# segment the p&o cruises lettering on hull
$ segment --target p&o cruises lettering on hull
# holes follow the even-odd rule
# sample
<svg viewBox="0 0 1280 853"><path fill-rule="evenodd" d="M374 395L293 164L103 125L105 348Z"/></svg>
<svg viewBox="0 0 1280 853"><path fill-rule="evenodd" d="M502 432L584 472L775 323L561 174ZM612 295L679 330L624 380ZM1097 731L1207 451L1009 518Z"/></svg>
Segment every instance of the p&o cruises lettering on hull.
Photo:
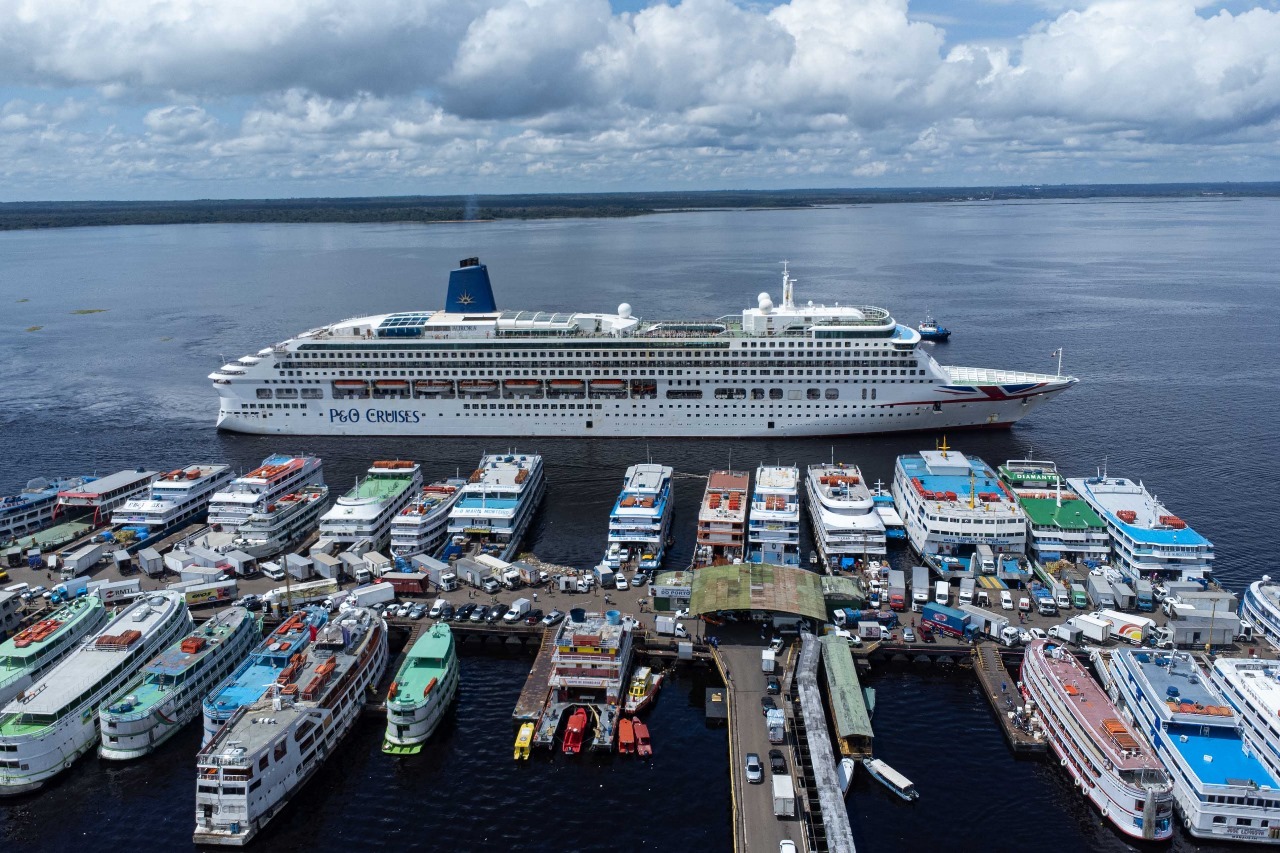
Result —
<svg viewBox="0 0 1280 853"><path fill-rule="evenodd" d="M781 306L762 292L755 307L710 321L643 321L624 302L614 314L497 311L486 267L470 257L451 273L444 310L363 316L312 330L218 368L210 377L220 397L219 428L252 434L502 436L806 436L1011 425L1078 380L1067 376L939 365L920 344L919 332L896 322L884 308L796 304L791 279L784 267Z"/></svg>

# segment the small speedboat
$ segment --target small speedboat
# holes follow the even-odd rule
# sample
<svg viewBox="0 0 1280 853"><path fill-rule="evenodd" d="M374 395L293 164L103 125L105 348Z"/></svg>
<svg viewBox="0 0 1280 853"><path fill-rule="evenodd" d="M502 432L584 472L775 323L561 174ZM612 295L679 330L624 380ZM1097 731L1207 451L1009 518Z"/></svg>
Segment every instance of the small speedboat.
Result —
<svg viewBox="0 0 1280 853"><path fill-rule="evenodd" d="M939 324L927 311L925 320L918 325L917 330L921 336L922 340L938 342L948 340L951 334L949 330Z"/></svg>
<svg viewBox="0 0 1280 853"><path fill-rule="evenodd" d="M580 753L587 724L587 712L580 706L571 716L567 725L562 746L563 754L572 755Z"/></svg>
<svg viewBox="0 0 1280 853"><path fill-rule="evenodd" d="M633 723L631 719L627 717L623 717L619 722L618 727L618 752L623 755L635 753L636 749L635 737Z"/></svg>
<svg viewBox="0 0 1280 853"><path fill-rule="evenodd" d="M865 758L862 763L871 776L904 800L911 801L919 798L919 792L911 781L880 759L870 758Z"/></svg>
<svg viewBox="0 0 1280 853"><path fill-rule="evenodd" d="M516 738L513 758L516 760L528 759L530 756L530 749L534 731L534 724L531 722L526 722L521 725Z"/></svg>
<svg viewBox="0 0 1280 853"><path fill-rule="evenodd" d="M633 721L633 728L636 744L636 751L639 756L644 757L651 756L653 753L648 729L646 724L637 719Z"/></svg>

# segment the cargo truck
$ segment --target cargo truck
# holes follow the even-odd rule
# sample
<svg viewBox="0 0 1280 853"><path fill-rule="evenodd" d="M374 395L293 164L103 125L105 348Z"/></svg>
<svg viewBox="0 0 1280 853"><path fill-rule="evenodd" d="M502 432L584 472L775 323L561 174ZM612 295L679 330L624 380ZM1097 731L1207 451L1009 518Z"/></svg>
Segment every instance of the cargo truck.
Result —
<svg viewBox="0 0 1280 853"><path fill-rule="evenodd" d="M775 744L780 744L785 742L785 715L783 711L779 709L771 709L766 712L766 723L769 742Z"/></svg>
<svg viewBox="0 0 1280 853"><path fill-rule="evenodd" d="M1070 593L1066 586L1060 582L1055 581L1051 584L1050 589L1056 604L1059 609L1066 609L1072 607L1072 601Z"/></svg>
<svg viewBox="0 0 1280 853"><path fill-rule="evenodd" d="M507 611L503 616L503 621L510 624L522 620L529 612L531 608L531 600L527 598L519 598L512 603Z"/></svg>
<svg viewBox="0 0 1280 853"><path fill-rule="evenodd" d="M1087 586L1090 599L1096 607L1104 609L1113 609L1115 605L1115 595L1109 583L1102 575L1091 573L1087 581Z"/></svg>
<svg viewBox="0 0 1280 853"><path fill-rule="evenodd" d="M975 579L970 577L960 579L958 598L958 604L970 604L974 603L974 595L976 583Z"/></svg>
<svg viewBox="0 0 1280 853"><path fill-rule="evenodd" d="M892 610L901 612L906 609L906 587L905 572L900 569L891 569L889 575L889 590L888 595L889 605Z"/></svg>
<svg viewBox="0 0 1280 853"><path fill-rule="evenodd" d="M1077 609L1086 609L1089 605L1089 601L1087 591L1083 584L1076 582L1071 582L1069 586L1072 606Z"/></svg>
<svg viewBox="0 0 1280 853"><path fill-rule="evenodd" d="M793 780L790 775L773 775L772 779L774 816L780 818L791 818L795 816L796 802Z"/></svg>
<svg viewBox="0 0 1280 853"><path fill-rule="evenodd" d="M1087 614L1083 614L1070 619L1068 623L1079 629L1082 635L1083 639L1098 643L1104 642L1111 636L1111 625L1109 621Z"/></svg>
<svg viewBox="0 0 1280 853"><path fill-rule="evenodd" d="M1057 603L1054 598L1052 593L1049 588L1037 583L1032 585L1031 592L1033 601L1037 611L1040 615L1049 616L1057 615L1058 610Z"/></svg>
<svg viewBox="0 0 1280 853"><path fill-rule="evenodd" d="M1137 579L1134 583L1136 609L1141 612L1153 612L1155 608L1155 601L1152 583L1144 579Z"/></svg>
<svg viewBox="0 0 1280 853"><path fill-rule="evenodd" d="M1053 637L1072 644L1078 644L1083 634L1082 629L1070 621L1050 627L1047 632L1050 637Z"/></svg>
<svg viewBox="0 0 1280 853"><path fill-rule="evenodd" d="M923 607L922 612L921 625L927 624L936 631L958 638L963 639L969 635L969 614L961 610L931 601Z"/></svg>
<svg viewBox="0 0 1280 853"><path fill-rule="evenodd" d="M660 615L656 617L655 623L657 633L661 635L672 636L678 639L688 639L688 634L684 625L673 617Z"/></svg>
<svg viewBox="0 0 1280 853"><path fill-rule="evenodd" d="M196 584L184 590L183 593L185 602L188 607L194 607L229 602L237 597L237 583L235 579L217 582Z"/></svg>
<svg viewBox="0 0 1280 853"><path fill-rule="evenodd" d="M100 581L88 584L88 591L96 595L106 604L129 600L141 594L141 580L136 579L124 580L116 582Z"/></svg>
<svg viewBox="0 0 1280 853"><path fill-rule="evenodd" d="M396 599L396 589L389 583L375 583L357 587L350 592L348 599L358 606L371 606L377 604L385 604Z"/></svg>
<svg viewBox="0 0 1280 853"><path fill-rule="evenodd" d="M1131 611L1135 609L1136 605L1136 594L1128 584L1123 582L1119 582L1111 585L1115 599L1117 609L1123 611Z"/></svg>
<svg viewBox="0 0 1280 853"><path fill-rule="evenodd" d="M867 641L878 641L887 637L887 630L879 622L871 621L859 621L857 624L857 632L860 639Z"/></svg>
<svg viewBox="0 0 1280 853"><path fill-rule="evenodd" d="M762 672L772 674L775 670L775 652L771 649L764 649L761 653L761 666Z"/></svg>
<svg viewBox="0 0 1280 853"><path fill-rule="evenodd" d="M295 607L300 605L323 601L338 592L338 582L333 579L321 579L303 583L293 584L289 587L278 587L263 595L263 600L268 603L275 603L281 606L288 606L290 599Z"/></svg>
<svg viewBox="0 0 1280 853"><path fill-rule="evenodd" d="M110 547L108 543L102 542L96 542L84 546L72 552L63 555L61 559L61 571L62 579L69 579L86 573L98 563L108 552Z"/></svg>
<svg viewBox="0 0 1280 853"><path fill-rule="evenodd" d="M1094 617L1106 621L1110 626L1110 635L1113 639L1120 640L1136 645L1141 645L1146 639L1150 631L1156 624L1153 620L1142 616L1125 614L1115 610L1103 609L1090 614Z"/></svg>
<svg viewBox="0 0 1280 853"><path fill-rule="evenodd" d="M934 602L941 605L948 605L950 600L949 595L949 584L945 581L939 581L935 582Z"/></svg>
<svg viewBox="0 0 1280 853"><path fill-rule="evenodd" d="M920 611L925 603L930 600L930 592L929 569L924 566L915 566L912 570L912 611Z"/></svg>
<svg viewBox="0 0 1280 853"><path fill-rule="evenodd" d="M973 634L985 636L1001 642L1003 630L1009 627L1008 618L972 605L963 605L958 609L969 617L967 623Z"/></svg>

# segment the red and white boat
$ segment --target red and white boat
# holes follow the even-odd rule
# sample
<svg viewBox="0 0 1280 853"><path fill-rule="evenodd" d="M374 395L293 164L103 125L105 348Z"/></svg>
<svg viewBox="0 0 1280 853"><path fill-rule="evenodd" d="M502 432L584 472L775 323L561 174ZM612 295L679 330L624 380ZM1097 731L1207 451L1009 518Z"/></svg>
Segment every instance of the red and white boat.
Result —
<svg viewBox="0 0 1280 853"><path fill-rule="evenodd" d="M1052 641L1034 640L1027 648L1021 668L1021 688L1024 696L1033 703L1055 754L1081 790L1122 833L1140 840L1169 840L1173 830L1173 796L1171 780L1157 757L1130 729L1106 693L1074 656Z"/></svg>
<svg viewBox="0 0 1280 853"><path fill-rule="evenodd" d="M585 709L579 707L574 711L568 722L565 733L562 748L563 753L568 755L580 754L585 733L587 721L587 714Z"/></svg>
<svg viewBox="0 0 1280 853"><path fill-rule="evenodd" d="M653 752L647 725L638 719L633 721L633 730L636 742L636 751L638 756L643 757L652 756Z"/></svg>
<svg viewBox="0 0 1280 853"><path fill-rule="evenodd" d="M631 680L623 711L627 714L636 714L650 705L655 699L663 679L663 675L653 671L649 666L644 666L637 669Z"/></svg>

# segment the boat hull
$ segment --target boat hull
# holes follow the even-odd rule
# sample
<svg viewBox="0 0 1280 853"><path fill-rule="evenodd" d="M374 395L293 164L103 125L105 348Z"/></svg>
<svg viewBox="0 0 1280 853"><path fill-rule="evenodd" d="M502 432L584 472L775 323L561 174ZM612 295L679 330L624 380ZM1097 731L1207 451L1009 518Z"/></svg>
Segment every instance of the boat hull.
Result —
<svg viewBox="0 0 1280 853"><path fill-rule="evenodd" d="M814 412L761 414L747 410L727 416L709 408L708 417L692 417L655 400L634 401L624 412L605 409L541 409L521 411L519 417L480 417L472 413L469 401L428 398L397 400L357 399L325 402L315 418L269 418L241 409L242 400L235 396L221 396L217 427L226 431L265 435L286 435L600 437L636 437L641 424L645 435L656 437L714 437L831 436L986 427L1009 427L1073 384L1075 380L1041 382L1033 391L1015 391L1005 386L976 386L975 392L950 395L905 385L914 395L899 401L884 398L859 413Z"/></svg>

